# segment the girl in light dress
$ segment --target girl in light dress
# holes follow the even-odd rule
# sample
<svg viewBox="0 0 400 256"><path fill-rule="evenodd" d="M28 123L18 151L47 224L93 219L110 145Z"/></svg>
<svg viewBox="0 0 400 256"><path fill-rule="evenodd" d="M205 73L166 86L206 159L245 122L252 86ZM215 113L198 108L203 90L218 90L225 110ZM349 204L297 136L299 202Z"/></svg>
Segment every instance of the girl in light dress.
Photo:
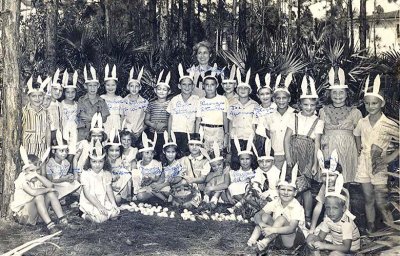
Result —
<svg viewBox="0 0 400 256"><path fill-rule="evenodd" d="M89 150L89 157L84 167L85 171L81 175L81 180L82 188L80 198L80 210L83 212L82 217L86 220L97 223L101 223L106 221L109 219L114 219L118 216L119 212L114 195L112 187L112 177L109 163L106 161L102 146L99 141L95 141L91 146Z"/></svg>
<svg viewBox="0 0 400 256"><path fill-rule="evenodd" d="M111 76L109 76L109 65L107 64L105 68L105 79L104 77L105 84L106 94L99 96L105 100L109 110L110 114L107 119L107 120L104 124L105 133L109 134L113 128L120 129L121 121L120 112L121 114L121 104L123 97L116 95L117 83L118 79L116 75L116 66L114 65L111 72Z"/></svg>
<svg viewBox="0 0 400 256"><path fill-rule="evenodd" d="M329 94L328 103L319 112L320 119L324 122L324 133L321 138L321 148L324 152L326 156L330 156L336 148L339 158L339 162L342 167L344 180L345 183L354 182L357 165L358 152L357 151L355 137L353 131L357 125L358 121L362 118L362 114L357 108L350 105L349 96L350 91L348 87L345 83L345 75L343 70L339 68L336 76L333 68L330 69L329 76L329 81L330 87L328 88Z"/></svg>

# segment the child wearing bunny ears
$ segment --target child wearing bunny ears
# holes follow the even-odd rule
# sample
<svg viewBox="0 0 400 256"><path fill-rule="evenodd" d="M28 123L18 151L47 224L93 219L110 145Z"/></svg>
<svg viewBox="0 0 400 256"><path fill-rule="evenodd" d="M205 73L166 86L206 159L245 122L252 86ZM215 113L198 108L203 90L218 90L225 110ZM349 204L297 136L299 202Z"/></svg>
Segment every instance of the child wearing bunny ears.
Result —
<svg viewBox="0 0 400 256"><path fill-rule="evenodd" d="M122 96L116 95L117 85L118 80L116 70L116 65L113 65L111 72L111 77L110 74L110 69L108 63L105 68L104 85L106 93L100 96L103 100L104 99L109 109L110 115L107 119L108 120L104 123L104 127L106 134L109 134L113 128L120 129L121 125L121 115L120 117L121 110Z"/></svg>
<svg viewBox="0 0 400 256"><path fill-rule="evenodd" d="M374 79L372 92L368 92L369 80L368 76L365 86L364 102L368 115L360 120L353 132L356 138L356 142L359 154L359 160L356 174L355 181L361 183L365 201L365 207L368 224L368 231L373 231L375 228L375 202L385 222L389 223L393 222L393 218L392 214L388 208L387 196L388 190L387 184L388 178L387 173L387 164L399 157L399 148L390 153L386 151L392 138L398 138L399 128L397 124L389 119L383 114L382 109L385 104L385 101L380 92L380 77L378 74Z"/></svg>
<svg viewBox="0 0 400 256"><path fill-rule="evenodd" d="M142 67L136 79L133 76L133 68L131 69L127 86L129 93L122 101L121 116L122 120L126 119L126 127L131 130L133 134L136 141L139 139L142 133L146 127L144 122L145 116L145 111L148 105L148 101L141 97L139 93L141 89L141 80L143 73L143 67Z"/></svg>
<svg viewBox="0 0 400 256"><path fill-rule="evenodd" d="M159 187L160 183L162 182L161 178L162 172L162 166L160 162L154 159L154 149L156 144L157 138L157 133L154 134L154 140L149 140L146 133L142 133L142 142L143 148L139 149L139 153L141 154L141 160L139 160L137 166L137 170L132 171L132 176L134 192L134 200L142 201L146 201L153 197L157 197L163 201L167 201L167 198L160 192Z"/></svg>
<svg viewBox="0 0 400 256"><path fill-rule="evenodd" d="M155 159L161 160L161 156L163 152L164 137L162 133L167 130L168 126L169 113L167 112L167 108L169 104L170 100L167 100L167 98L170 93L170 87L169 83L170 79L170 72L168 73L164 82L160 81L163 74L163 70L159 76L155 91L157 99L149 103L145 111L145 118L144 122L149 128L150 133L148 134L151 140L152 138L152 134L156 133L158 134L155 149Z"/></svg>
<svg viewBox="0 0 400 256"><path fill-rule="evenodd" d="M299 167L299 172L300 176L297 180L297 189L302 198L306 216L306 226L309 227L311 222L312 212L312 195L310 190L311 186L311 181L314 175L316 175L318 171L317 166L317 152L320 147L320 139L323 132L324 124L315 114L318 97L313 79L309 77L309 83L305 74L303 78L301 86L302 90L302 94L300 97L301 112L292 116L294 117L289 122L285 135L284 142L284 149L288 167L292 167L297 163Z"/></svg>
<svg viewBox="0 0 400 256"><path fill-rule="evenodd" d="M106 159L106 155L103 151L100 141L92 141L91 145L89 145L89 156L84 167L86 171L82 172L81 179L82 188L80 198L80 209L83 213L82 218L89 221L97 223L101 223L111 219L115 219L120 212L116 203L112 187L112 175L110 171L110 166Z"/></svg>
<svg viewBox="0 0 400 256"><path fill-rule="evenodd" d="M246 74L245 82L241 80L241 75L239 67L237 70L237 76L238 82L237 91L239 98L233 103L229 106L228 115L229 122L230 142L230 148L227 149L231 154L231 169L238 169L239 167L238 149L236 147L233 138L236 136L239 140L240 146L243 147L247 144L247 140L250 136L254 136L254 132L252 124L253 117L255 108L258 106L258 103L250 98L249 96L251 92L250 79L250 68Z"/></svg>
<svg viewBox="0 0 400 256"><path fill-rule="evenodd" d="M50 116L47 110L42 107L44 92L44 87L49 83L51 79L47 77L43 82L39 75L36 84L33 84L33 79L32 77L28 80L27 85L28 89L27 93L28 97L28 102L26 106L22 109L22 144L26 149L29 154L39 155L43 155L45 151L50 145L51 136L50 129Z"/></svg>
<svg viewBox="0 0 400 256"><path fill-rule="evenodd" d="M50 84L51 90L51 101L49 106L48 109L50 116L51 122L51 126L52 139L56 138L55 137L55 134L57 130L62 130L61 111L61 106L59 101L57 101L61 98L63 90L62 85L62 84L58 82L60 73L60 69L57 69Z"/></svg>
<svg viewBox="0 0 400 256"><path fill-rule="evenodd" d="M178 65L179 75L179 82L178 87L181 91L180 94L172 98L169 104L168 103L167 111L170 115L168 121L168 134L171 134L172 130L175 134L176 138L178 147L183 154L186 155L189 153L187 133L194 133L196 125L196 114L198 110L199 102L199 97L193 94L194 84L194 69L188 74L184 73L182 65Z"/></svg>
<svg viewBox="0 0 400 256"><path fill-rule="evenodd" d="M87 91L86 94L79 98L77 105L78 138L78 141L83 140L87 137L91 127L91 121L94 114L99 113L101 114L103 124L107 119L110 114L108 107L104 99L103 99L97 94L100 84L98 78L97 78L95 69L90 65L90 70L91 78L88 77L88 73L85 64L84 71L84 76L85 82L84 87Z"/></svg>
<svg viewBox="0 0 400 256"><path fill-rule="evenodd" d="M217 94L217 88L219 84L218 80L215 75L215 72L208 72L203 79L203 85L206 94L204 98L201 98L199 104L199 108L196 115L197 118L196 123L196 133L199 129L203 129L204 135L204 147L207 151L211 151L214 141L216 141L221 149L225 149L229 142L229 135L227 113L228 107L228 103L227 99L223 96Z"/></svg>
<svg viewBox="0 0 400 256"><path fill-rule="evenodd" d="M11 210L16 221L21 224L36 225L37 219L39 215L46 225L47 229L50 234L53 234L59 231L55 224L50 218L48 210L49 206L52 207L61 225L68 225L68 221L63 211L57 196L57 192L53 185L53 183L40 174L40 164L45 161L49 153L49 149L44 153L41 160L36 156L32 154L28 155L24 147L21 145L20 150L21 157L23 164L22 171L14 182L15 186L15 191L13 199L10 205Z"/></svg>
<svg viewBox="0 0 400 256"><path fill-rule="evenodd" d="M225 75L225 72L229 71L225 67L221 73L222 80L221 84L224 91L223 97L224 95L228 101L228 104L231 105L234 101L238 99L239 97L235 90L237 86L237 81L235 80L236 72L236 66L232 65L229 75L230 76Z"/></svg>
<svg viewBox="0 0 400 256"><path fill-rule="evenodd" d="M286 76L285 80L282 80L283 84L281 86L281 75L277 76L273 93L273 100L277 107L277 111L269 114L265 125L267 130L266 132L267 136L271 138L272 149L274 150L274 164L277 168L281 170L284 162L285 162L284 139L287 127L293 118L294 112L296 110L289 106L291 99L291 95L288 89L292 80L292 75L291 73Z"/></svg>
<svg viewBox="0 0 400 256"><path fill-rule="evenodd" d="M322 185L315 199L316 199L317 203L313 210L311 224L309 232L310 234L317 233L316 229L318 220L322 211L323 206L325 202L325 193L331 191L335 184L336 179L341 176L342 168L338 161L338 154L336 150L333 151L330 157L329 161L324 161L324 156L321 150L318 150L317 156L321 173ZM344 187L343 190L348 194L347 199L347 207L349 207L349 203L350 199L349 192Z"/></svg>
<svg viewBox="0 0 400 256"><path fill-rule="evenodd" d="M353 220L355 217L348 211L347 204L348 201L347 194L342 190L343 186L343 176L341 175L335 180L334 191L327 191L326 193L325 206L326 216L323 221L319 226L320 231L318 235L310 234L307 238L307 244L311 251L311 255L320 255L319 251L329 251L331 255L353 255L356 251L360 249L360 234L358 229ZM328 234L330 234L332 238L332 242L328 242L325 240Z"/></svg>
<svg viewBox="0 0 400 256"><path fill-rule="evenodd" d="M297 164L293 167L290 182L286 180L286 163L284 163L278 185L278 198L266 204L261 211L254 216L254 221L256 225L251 236L247 242L248 246L257 246L260 251L265 250L269 244L277 238L280 238L281 245L285 248L294 248L296 245L296 241L303 235L298 227L304 225L304 209L295 198L297 191L296 187L297 171ZM262 234L264 238L258 241L258 239Z"/></svg>
<svg viewBox="0 0 400 256"><path fill-rule="evenodd" d="M265 76L265 81L263 85L261 83L260 78L258 74L256 74L255 80L257 87L257 95L261 103L261 104L254 109L254 113L252 122L255 133L255 146L258 151L263 152L264 148L265 141L267 137L266 130L266 122L269 118L272 113L276 112L277 106L272 100L272 94L273 92L270 86L270 75L268 72Z"/></svg>

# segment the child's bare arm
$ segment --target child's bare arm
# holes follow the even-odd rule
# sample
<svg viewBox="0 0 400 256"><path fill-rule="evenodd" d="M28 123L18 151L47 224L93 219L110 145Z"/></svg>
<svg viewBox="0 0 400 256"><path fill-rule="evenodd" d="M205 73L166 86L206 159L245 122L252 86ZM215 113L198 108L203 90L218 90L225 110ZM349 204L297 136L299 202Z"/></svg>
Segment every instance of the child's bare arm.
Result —
<svg viewBox="0 0 400 256"><path fill-rule="evenodd" d="M361 136L355 136L355 140L358 153L359 155L361 152L361 148L362 150L361 145Z"/></svg>
<svg viewBox="0 0 400 256"><path fill-rule="evenodd" d="M117 206L115 198L112 188L111 184L110 184L106 186L106 193L109 200L113 206L117 207Z"/></svg>
<svg viewBox="0 0 400 256"><path fill-rule="evenodd" d="M168 124L167 128L168 134L171 134L172 126L172 121L173 117L172 114L170 114L168 120Z"/></svg>
<svg viewBox="0 0 400 256"><path fill-rule="evenodd" d="M313 243L314 247L319 250L337 251L345 253L349 252L351 247L352 241L351 239L347 239L342 241L344 242L341 244L335 245L337 244L332 244L318 241Z"/></svg>
<svg viewBox="0 0 400 256"><path fill-rule="evenodd" d="M323 204L321 202L317 202L317 203L313 211L312 216L311 226L310 229L310 233L314 231L316 227L318 219L322 211Z"/></svg>
<svg viewBox="0 0 400 256"><path fill-rule="evenodd" d="M74 178L73 174L68 174L65 176L58 179L54 179L52 175L51 174L47 174L47 179L53 183L71 182L72 182Z"/></svg>
<svg viewBox="0 0 400 256"><path fill-rule="evenodd" d="M298 220L293 220L289 222L289 225L280 227L269 227L268 230L270 234L280 234L282 235L291 234L295 232L299 222Z"/></svg>
<svg viewBox="0 0 400 256"><path fill-rule="evenodd" d="M41 175L37 174L37 176L36 176L39 181L46 187L49 188L53 188L54 186L54 184L45 177Z"/></svg>
<svg viewBox="0 0 400 256"><path fill-rule="evenodd" d="M229 174L225 173L227 174L224 174L224 182L218 185L214 186L214 190L217 191L224 190L228 188L229 184Z"/></svg>
<svg viewBox="0 0 400 256"><path fill-rule="evenodd" d="M318 162L317 155L318 151L320 148L321 135L320 134L316 134L314 142L315 143L314 152L314 156L313 169L312 169L314 176L318 171Z"/></svg>
<svg viewBox="0 0 400 256"><path fill-rule="evenodd" d="M399 157L399 150L398 148L391 153L387 155L383 158L383 162L387 164L395 160Z"/></svg>
<svg viewBox="0 0 400 256"><path fill-rule="evenodd" d="M288 127L285 134L284 141L284 151L287 163L290 167L291 166L295 163L292 163L292 160L290 152L290 143L291 137L293 133L292 129Z"/></svg>
<svg viewBox="0 0 400 256"><path fill-rule="evenodd" d="M197 117L195 123L195 133L198 133L200 128L200 124L202 120L202 118L201 117Z"/></svg>
<svg viewBox="0 0 400 256"><path fill-rule="evenodd" d="M45 188L34 188L30 187L28 183L24 183L22 186L23 190L27 193L32 196L36 196L48 193L48 192L55 191L55 190L56 189L47 187Z"/></svg>

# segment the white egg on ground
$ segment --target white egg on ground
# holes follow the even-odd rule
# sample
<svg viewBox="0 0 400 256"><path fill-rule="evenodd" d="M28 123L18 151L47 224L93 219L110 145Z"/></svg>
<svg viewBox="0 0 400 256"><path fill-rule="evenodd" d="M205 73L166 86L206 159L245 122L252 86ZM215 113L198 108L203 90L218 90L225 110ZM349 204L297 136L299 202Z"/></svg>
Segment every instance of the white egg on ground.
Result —
<svg viewBox="0 0 400 256"><path fill-rule="evenodd" d="M163 212L167 212L169 210L166 206L164 209L163 207Z"/></svg>

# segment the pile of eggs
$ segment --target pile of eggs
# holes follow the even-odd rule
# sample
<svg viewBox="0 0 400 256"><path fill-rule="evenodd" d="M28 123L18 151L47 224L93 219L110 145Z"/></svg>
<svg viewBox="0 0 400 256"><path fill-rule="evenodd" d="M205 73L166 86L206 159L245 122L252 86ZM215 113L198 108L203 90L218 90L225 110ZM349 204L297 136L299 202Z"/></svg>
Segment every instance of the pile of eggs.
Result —
<svg viewBox="0 0 400 256"><path fill-rule="evenodd" d="M119 207L120 210L127 210L131 212L137 212L143 215L150 216L156 216L166 218L175 218L176 216L174 211L169 211L168 207L155 206L145 203L141 203L137 204L133 202L129 204L124 204ZM183 220L188 220L192 221L201 220L226 221L237 221L243 223L248 223L248 220L243 218L241 215L219 213L209 214L207 212L203 212L198 214L195 214L191 211L185 208L180 215Z"/></svg>

